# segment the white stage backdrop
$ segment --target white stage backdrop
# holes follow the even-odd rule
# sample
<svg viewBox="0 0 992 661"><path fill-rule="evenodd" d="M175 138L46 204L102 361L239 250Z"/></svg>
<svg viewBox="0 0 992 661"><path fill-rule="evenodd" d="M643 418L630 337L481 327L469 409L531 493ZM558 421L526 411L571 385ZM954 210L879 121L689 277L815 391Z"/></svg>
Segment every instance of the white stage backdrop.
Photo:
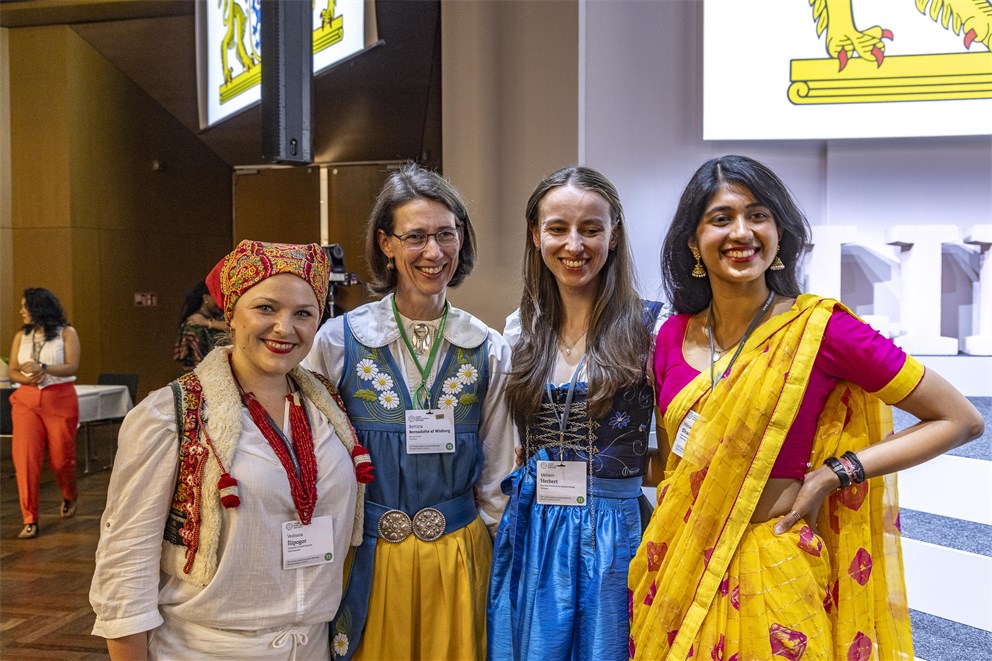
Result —
<svg viewBox="0 0 992 661"><path fill-rule="evenodd" d="M864 138L992 134L992 0L958 3L953 6L935 0L818 0L812 4L806 0L704 0L704 140Z"/></svg>

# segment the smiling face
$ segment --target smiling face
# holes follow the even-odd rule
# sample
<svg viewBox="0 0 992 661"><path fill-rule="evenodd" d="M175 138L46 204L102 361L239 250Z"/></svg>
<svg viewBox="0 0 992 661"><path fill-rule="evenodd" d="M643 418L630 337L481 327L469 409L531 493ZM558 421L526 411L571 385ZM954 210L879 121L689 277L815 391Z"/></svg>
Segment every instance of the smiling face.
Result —
<svg viewBox="0 0 992 661"><path fill-rule="evenodd" d="M734 183L724 183L716 190L708 201L693 236L689 240L689 248L698 249L712 285L718 281L734 284L752 283L760 279L764 282L765 273L775 257L781 235L781 231L769 208L760 203L747 187Z"/></svg>
<svg viewBox="0 0 992 661"><path fill-rule="evenodd" d="M292 274L281 273L264 280L244 293L235 305L230 325L233 333L232 365L238 378L246 385L268 377L282 377L303 360L310 350L319 322L319 308L315 293L306 281Z"/></svg>
<svg viewBox="0 0 992 661"><path fill-rule="evenodd" d="M537 223L531 227L532 242L540 250L544 263L554 276L560 290L575 293L595 293L602 269L606 262L610 252L616 245L618 237L614 231L608 201L596 192L568 185L551 189L539 202Z"/></svg>
<svg viewBox="0 0 992 661"><path fill-rule="evenodd" d="M397 279L395 298L398 307L405 315L417 319L429 320L440 316L444 306L446 289L457 268L460 245L460 240L450 245L440 245L435 237L429 237L425 246L416 249L404 244L396 235L405 236L414 233L433 235L444 230L455 231L461 236L454 214L444 205L433 200L415 199L394 209L392 235L379 229L378 236L379 247L386 256L394 261Z"/></svg>

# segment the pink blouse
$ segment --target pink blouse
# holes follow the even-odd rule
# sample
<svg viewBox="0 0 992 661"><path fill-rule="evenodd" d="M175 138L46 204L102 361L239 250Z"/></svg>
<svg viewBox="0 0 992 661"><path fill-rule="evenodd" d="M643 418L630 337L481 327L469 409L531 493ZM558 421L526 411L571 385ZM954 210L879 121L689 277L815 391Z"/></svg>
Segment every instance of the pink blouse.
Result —
<svg viewBox="0 0 992 661"><path fill-rule="evenodd" d="M788 478L802 480L807 471L817 420L834 385L840 380L849 380L869 392L876 392L886 386L899 372L907 358L903 350L865 323L837 307L828 321L803 399L794 422L788 433L770 474L770 478ZM684 359L683 348L690 314L673 315L663 324L657 336L654 363L658 409L658 415L663 416L674 397L700 373Z"/></svg>

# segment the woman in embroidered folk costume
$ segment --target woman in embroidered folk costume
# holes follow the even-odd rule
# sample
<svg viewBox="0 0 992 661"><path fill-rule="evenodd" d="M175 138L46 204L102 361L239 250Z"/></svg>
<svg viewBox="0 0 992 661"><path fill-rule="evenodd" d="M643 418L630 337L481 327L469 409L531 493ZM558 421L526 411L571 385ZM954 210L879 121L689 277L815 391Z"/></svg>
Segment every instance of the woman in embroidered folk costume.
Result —
<svg viewBox="0 0 992 661"><path fill-rule="evenodd" d="M94 634L107 638L112 659L192 659L215 658L272 659L330 659L329 620L336 614L342 593L345 556L361 539L361 503L372 472L367 453L357 442L334 388L320 377L298 366L313 344L329 278L328 260L319 246L244 241L224 259L220 271L221 305L231 329L231 345L213 349L194 371L150 395L128 415L123 424L105 511L90 599L97 616Z"/></svg>
<svg viewBox="0 0 992 661"><path fill-rule="evenodd" d="M79 414L78 398L73 384L80 360L80 344L77 332L67 321L65 312L56 296L45 288L29 288L24 290L20 311L23 326L14 338L10 354L10 380L20 385L10 397L13 434L11 448L24 527L17 537L30 540L39 534L39 485L46 450L62 496L60 516L65 519L75 516L77 495L75 453L75 437Z"/></svg>
<svg viewBox="0 0 992 661"><path fill-rule="evenodd" d="M903 583L894 472L920 463L979 435L984 423L974 407L941 377L906 354L834 300L798 292L797 261L808 245L808 223L782 182L768 168L746 157L727 156L704 163L685 189L662 251L664 282L676 313L659 331L654 359L659 412L659 445L667 459L664 481L658 487L658 504L630 569L631 657L641 659L715 658L720 659L913 659L912 641ZM891 409L893 404L921 419L920 423L891 436Z"/></svg>
<svg viewBox="0 0 992 661"><path fill-rule="evenodd" d="M653 404L652 386L646 372L653 324L660 305L643 303L636 292L627 232L617 190L601 173L586 167L569 167L552 174L537 186L526 206L527 232L524 261L524 288L520 309L507 320L506 339L513 344L513 367L506 394L522 440L522 466L502 483L511 499L497 534L488 603L489 657L492 661L535 659L625 659L627 651L626 572L650 509L641 492Z"/></svg>
<svg viewBox="0 0 992 661"><path fill-rule="evenodd" d="M485 655L485 594L492 554L490 530L494 530L505 502L498 483L512 469L514 436L501 393L510 351L501 336L476 318L446 302L447 289L461 284L475 266L475 237L464 203L448 182L435 173L410 164L390 174L381 191L367 226L366 255L372 277L371 290L386 297L331 320L321 328L306 364L329 378L340 390L357 433L376 463L377 479L367 490L365 508L365 540L355 555L344 600L330 634L337 659L483 659Z"/></svg>

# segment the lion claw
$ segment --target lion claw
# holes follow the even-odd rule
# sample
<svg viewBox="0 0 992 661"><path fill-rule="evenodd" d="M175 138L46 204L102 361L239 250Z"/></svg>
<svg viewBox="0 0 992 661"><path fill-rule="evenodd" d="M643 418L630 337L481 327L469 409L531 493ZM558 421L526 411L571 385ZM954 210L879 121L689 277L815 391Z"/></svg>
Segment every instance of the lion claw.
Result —
<svg viewBox="0 0 992 661"><path fill-rule="evenodd" d="M848 55L846 50L841 49L838 54L839 67L838 71L843 71L846 66L848 62Z"/></svg>
<svg viewBox="0 0 992 661"><path fill-rule="evenodd" d="M883 29L881 38L883 39L887 39L891 41L894 40L894 35L892 31L888 29Z"/></svg>
<svg viewBox="0 0 992 661"><path fill-rule="evenodd" d="M970 47L973 41L976 39L977 35L976 31L972 28L965 34L964 39L964 44L965 48L970 50Z"/></svg>
<svg viewBox="0 0 992 661"><path fill-rule="evenodd" d="M871 52L875 59L878 67L882 65L884 58L884 53L877 45L873 47Z"/></svg>

